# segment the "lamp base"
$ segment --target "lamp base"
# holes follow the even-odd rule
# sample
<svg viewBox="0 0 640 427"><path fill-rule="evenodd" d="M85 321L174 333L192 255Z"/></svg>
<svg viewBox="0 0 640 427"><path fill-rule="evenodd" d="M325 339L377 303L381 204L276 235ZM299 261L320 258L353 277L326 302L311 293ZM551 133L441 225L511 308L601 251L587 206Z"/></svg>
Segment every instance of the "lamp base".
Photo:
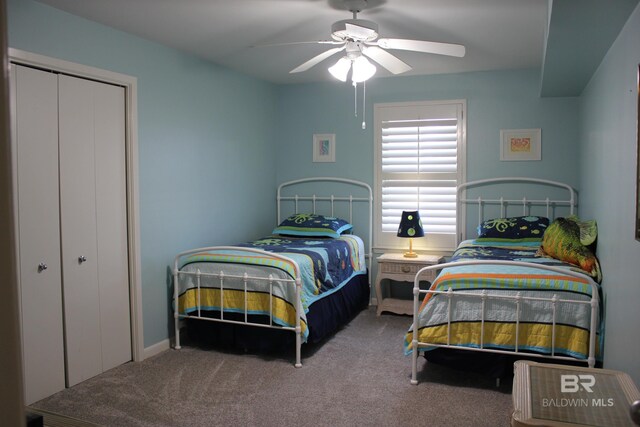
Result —
<svg viewBox="0 0 640 427"><path fill-rule="evenodd" d="M415 252L409 251L411 252L404 252L403 256L407 258L417 258L418 256L419 255Z"/></svg>

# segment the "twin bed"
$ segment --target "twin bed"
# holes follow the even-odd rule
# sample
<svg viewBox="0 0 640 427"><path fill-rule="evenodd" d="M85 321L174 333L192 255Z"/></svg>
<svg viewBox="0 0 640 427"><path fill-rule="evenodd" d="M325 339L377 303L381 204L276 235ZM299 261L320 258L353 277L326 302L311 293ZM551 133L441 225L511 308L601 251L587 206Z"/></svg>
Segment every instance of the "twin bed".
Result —
<svg viewBox="0 0 640 427"><path fill-rule="evenodd" d="M597 259L574 237L581 223L574 215L576 204L574 189L564 184L552 181L524 178L503 178L469 182L458 188L458 224L466 224L459 218L467 213L466 205L474 205L478 212L478 238L464 240L466 230L460 230L460 243L449 262L420 270L415 277L413 323L405 338L405 352L412 355L412 383L417 385L417 359L422 352L428 358L430 351L448 351L458 355L460 351L477 351L529 358L534 357L584 363L593 368L599 355L600 323L600 272ZM533 197L483 196L477 191L497 187L511 195L524 190L539 192ZM428 290L420 290L419 285L421 275L432 269L442 270ZM538 195L541 188L561 193L559 198ZM497 207L497 212L486 215L491 206ZM476 198L464 193L472 191L478 193ZM509 213L518 210L515 217Z"/></svg>
<svg viewBox="0 0 640 427"><path fill-rule="evenodd" d="M252 349L269 349L281 347L295 337L295 367L301 367L301 345L305 342L318 342L344 324L369 303L369 279L366 262L371 255L372 190L368 184L353 180L321 177L290 181L279 185L277 194L278 226L270 236L235 246L220 246L195 249L178 254L174 262L174 308L176 349L180 348L180 323L182 319L204 321L217 324L206 333L221 336L225 344ZM354 229L352 223L359 218L365 225ZM285 212L292 212L280 223ZM353 232L361 232L366 241ZM308 191L300 196L299 189Z"/></svg>
<svg viewBox="0 0 640 427"><path fill-rule="evenodd" d="M466 224L467 206L472 204L477 209L480 238L465 240L467 229L458 230L459 246L449 262L421 269L415 277L413 322L404 339L405 352L412 355L412 383L417 384L417 356L437 349L474 351L582 362L593 368L600 353L600 273L597 263L567 258L562 236L555 240L562 250L554 252L549 247L550 235L567 231L557 223L575 214L575 191L567 185L551 181L526 178L504 178L469 182L458 188L458 224ZM220 246L194 249L177 255L173 268L176 348L180 348L180 326L183 319L208 322L218 328L214 333L244 347L260 342L279 346L294 340L295 367L301 367L301 343L321 341L369 304L370 275L365 262L371 258L372 216L372 190L366 183L338 178L310 178L283 183L277 188L278 226L270 236L237 246ZM429 289L420 289L421 274L433 269L442 270ZM312 195L297 195L296 190L312 188ZM524 190L533 192L533 196L513 195ZM366 225L352 229L355 218ZM493 196L495 187L508 196ZM282 223L283 212L291 213ZM540 187L551 192L542 194ZM483 191L492 188L487 197Z"/></svg>

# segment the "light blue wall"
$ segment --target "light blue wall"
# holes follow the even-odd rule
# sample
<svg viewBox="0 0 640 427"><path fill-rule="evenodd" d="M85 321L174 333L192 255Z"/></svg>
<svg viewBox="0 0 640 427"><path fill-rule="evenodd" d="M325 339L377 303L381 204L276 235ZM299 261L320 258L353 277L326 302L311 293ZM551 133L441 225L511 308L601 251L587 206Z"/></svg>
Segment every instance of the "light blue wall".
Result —
<svg viewBox="0 0 640 427"><path fill-rule="evenodd" d="M276 98L276 87L165 47L63 12L30 0L8 0L9 47L15 48L130 75L138 78L139 168L143 318L145 347L170 337L170 291L169 268L176 253L195 247L217 244L230 244L269 233L275 221L275 180L273 146Z"/></svg>
<svg viewBox="0 0 640 427"><path fill-rule="evenodd" d="M317 175L338 176L361 180L374 185L373 158L374 141L373 104L380 103L422 100L467 99L467 154L466 179L471 180L502 176L528 176L563 181L577 188L579 183L577 156L578 151L578 98L539 98L539 74L537 70L517 70L513 71L488 72L372 79L367 86L366 130L361 129L362 118L354 118L353 88L348 84L328 83L285 86L279 89L279 135L277 141L277 180ZM542 128L542 161L522 162L500 162L500 129ZM313 133L336 133L336 163L312 163L312 137ZM363 112L359 101L358 112Z"/></svg>
<svg viewBox="0 0 640 427"><path fill-rule="evenodd" d="M582 211L584 217L597 219L599 228L598 253L604 276L603 285L606 301L605 367L623 370L632 376L636 383L640 385L640 242L634 240L637 154L637 72L640 61L640 7L637 7L600 66L581 97L580 156L580 185L583 190Z"/></svg>

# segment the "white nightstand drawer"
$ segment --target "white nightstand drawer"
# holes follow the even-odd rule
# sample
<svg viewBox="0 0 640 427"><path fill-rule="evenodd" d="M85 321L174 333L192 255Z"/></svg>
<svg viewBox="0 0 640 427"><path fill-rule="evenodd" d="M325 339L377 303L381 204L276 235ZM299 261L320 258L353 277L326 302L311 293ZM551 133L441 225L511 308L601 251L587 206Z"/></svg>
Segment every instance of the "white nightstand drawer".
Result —
<svg viewBox="0 0 640 427"><path fill-rule="evenodd" d="M415 275L420 268L424 267L424 265L417 264L395 263L382 263L380 264L382 272L386 273L403 274L413 274Z"/></svg>

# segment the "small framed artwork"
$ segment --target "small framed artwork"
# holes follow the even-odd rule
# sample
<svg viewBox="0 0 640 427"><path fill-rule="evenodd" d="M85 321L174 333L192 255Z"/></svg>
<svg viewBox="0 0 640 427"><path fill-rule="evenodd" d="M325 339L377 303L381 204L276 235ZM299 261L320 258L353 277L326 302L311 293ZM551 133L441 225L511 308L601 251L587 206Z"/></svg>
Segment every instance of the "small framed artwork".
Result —
<svg viewBox="0 0 640 427"><path fill-rule="evenodd" d="M501 146L500 157L500 161L524 161L541 160L541 129L509 129L500 131Z"/></svg>
<svg viewBox="0 0 640 427"><path fill-rule="evenodd" d="M313 162L335 162L335 134L313 134Z"/></svg>

